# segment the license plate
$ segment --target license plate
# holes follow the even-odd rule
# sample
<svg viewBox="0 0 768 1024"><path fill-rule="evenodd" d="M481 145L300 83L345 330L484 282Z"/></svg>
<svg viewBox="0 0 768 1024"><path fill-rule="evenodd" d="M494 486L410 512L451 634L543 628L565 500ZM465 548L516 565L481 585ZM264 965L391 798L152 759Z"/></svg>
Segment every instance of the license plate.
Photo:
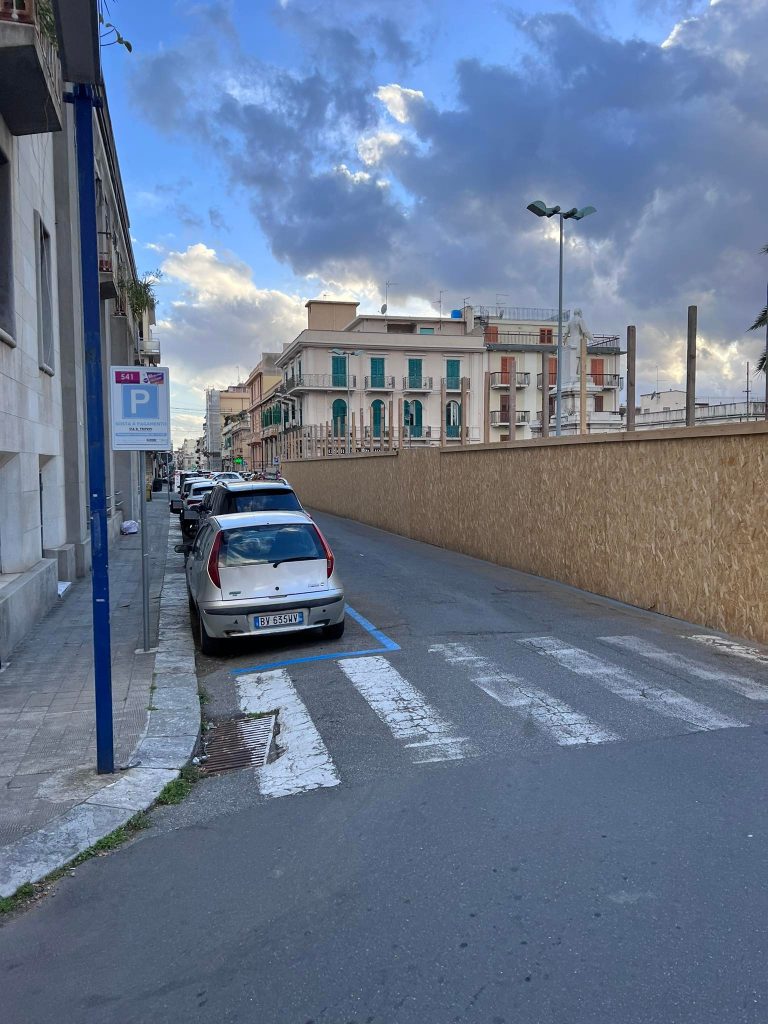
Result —
<svg viewBox="0 0 768 1024"><path fill-rule="evenodd" d="M255 616L254 621L254 628L278 627L283 626L300 625L304 625L304 614L301 610L281 613L273 613Z"/></svg>

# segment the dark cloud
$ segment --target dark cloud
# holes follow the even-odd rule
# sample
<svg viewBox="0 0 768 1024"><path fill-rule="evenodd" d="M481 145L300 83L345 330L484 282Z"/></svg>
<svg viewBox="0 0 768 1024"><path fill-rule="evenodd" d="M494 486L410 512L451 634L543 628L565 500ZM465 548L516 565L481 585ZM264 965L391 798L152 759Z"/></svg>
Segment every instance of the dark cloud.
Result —
<svg viewBox="0 0 768 1024"><path fill-rule="evenodd" d="M211 227L218 231L229 231L229 227L221 211L218 207L210 207L208 211L208 217Z"/></svg>

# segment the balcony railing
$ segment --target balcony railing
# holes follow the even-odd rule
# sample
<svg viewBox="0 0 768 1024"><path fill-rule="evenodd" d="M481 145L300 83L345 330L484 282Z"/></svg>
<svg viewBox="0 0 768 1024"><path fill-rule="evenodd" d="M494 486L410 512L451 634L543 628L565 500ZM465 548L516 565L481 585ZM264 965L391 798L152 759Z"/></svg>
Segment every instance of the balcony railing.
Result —
<svg viewBox="0 0 768 1024"><path fill-rule="evenodd" d="M593 335L592 340L588 344L588 349L597 348L611 348L620 349L620 339L618 335Z"/></svg>
<svg viewBox="0 0 768 1024"><path fill-rule="evenodd" d="M45 18L41 7L33 0L0 0L0 111L12 135L47 133L60 130L62 125L60 66L54 38L53 20L47 7Z"/></svg>
<svg viewBox="0 0 768 1024"><path fill-rule="evenodd" d="M510 384L510 373L506 371L491 373L491 388L508 388ZM516 388L524 388L530 385L530 373L520 371L515 373L515 380Z"/></svg>
<svg viewBox="0 0 768 1024"><path fill-rule="evenodd" d="M394 391L395 385L395 376L373 375L364 377L364 389L367 391Z"/></svg>
<svg viewBox="0 0 768 1024"><path fill-rule="evenodd" d="M551 372L550 372L549 377L549 387L552 388L556 387L557 383L556 374ZM542 380L543 374L539 373L537 376L537 387L540 391L542 388Z"/></svg>
<svg viewBox="0 0 768 1024"><path fill-rule="evenodd" d="M588 385L599 387L605 389L621 388L623 385L623 380L618 374L610 373L598 373L596 374L587 374L587 381Z"/></svg>
<svg viewBox="0 0 768 1024"><path fill-rule="evenodd" d="M422 377L408 376L403 378L403 391L418 392L428 392L433 390L433 377Z"/></svg>
<svg viewBox="0 0 768 1024"><path fill-rule="evenodd" d="M446 435L447 439L459 439L461 432L461 426L457 424L446 425Z"/></svg>
<svg viewBox="0 0 768 1024"><path fill-rule="evenodd" d="M334 373L330 374L304 374L286 378L285 387L287 392L299 390L354 390L357 386L356 376L343 373Z"/></svg>
<svg viewBox="0 0 768 1024"><path fill-rule="evenodd" d="M507 409L495 410L490 412L490 421L492 426L509 426L510 415ZM516 424L525 424L530 422L530 410L516 410Z"/></svg>

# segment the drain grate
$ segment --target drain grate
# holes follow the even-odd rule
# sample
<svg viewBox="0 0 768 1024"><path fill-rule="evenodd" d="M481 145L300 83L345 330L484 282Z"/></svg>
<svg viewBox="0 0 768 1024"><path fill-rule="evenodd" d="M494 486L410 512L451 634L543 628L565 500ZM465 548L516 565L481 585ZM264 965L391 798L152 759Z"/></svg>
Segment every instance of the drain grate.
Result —
<svg viewBox="0 0 768 1024"><path fill-rule="evenodd" d="M220 723L207 733L205 743L205 752L208 758L200 767L202 774L209 775L249 767L263 767L268 760L276 725L276 715L268 715L258 718L249 718L245 716Z"/></svg>

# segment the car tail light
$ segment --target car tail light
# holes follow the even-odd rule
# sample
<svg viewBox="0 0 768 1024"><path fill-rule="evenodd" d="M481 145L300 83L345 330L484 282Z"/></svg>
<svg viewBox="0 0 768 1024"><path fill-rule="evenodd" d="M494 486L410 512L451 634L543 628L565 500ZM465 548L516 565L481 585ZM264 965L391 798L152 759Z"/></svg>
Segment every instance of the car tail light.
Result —
<svg viewBox="0 0 768 1024"><path fill-rule="evenodd" d="M333 572L334 564L334 556L331 549L319 528L313 522L313 525L317 533L325 552L327 563L327 577L330 578Z"/></svg>
<svg viewBox="0 0 768 1024"><path fill-rule="evenodd" d="M220 531L215 539L209 556L208 565L208 573L211 580L217 588L221 588L218 559L222 541L222 534Z"/></svg>

